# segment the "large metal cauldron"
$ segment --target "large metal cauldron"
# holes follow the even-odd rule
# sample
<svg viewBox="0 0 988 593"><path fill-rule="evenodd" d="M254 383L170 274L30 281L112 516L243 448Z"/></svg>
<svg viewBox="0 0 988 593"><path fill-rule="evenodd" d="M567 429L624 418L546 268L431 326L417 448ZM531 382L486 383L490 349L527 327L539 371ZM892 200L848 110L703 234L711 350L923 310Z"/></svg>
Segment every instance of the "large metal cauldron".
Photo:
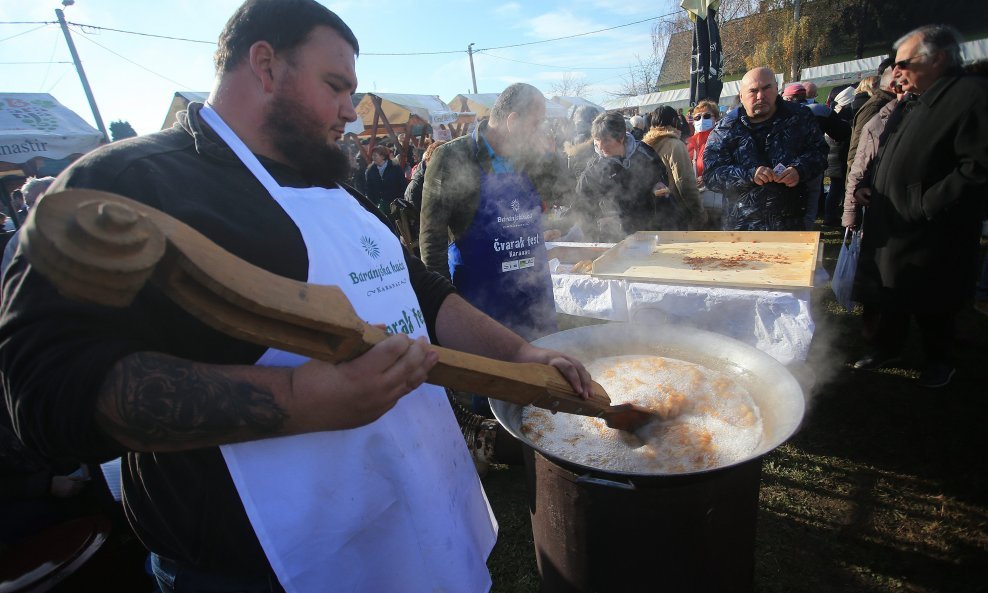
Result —
<svg viewBox="0 0 988 593"><path fill-rule="evenodd" d="M803 416L805 403L801 388L792 375L773 358L745 344L717 334L686 327L608 324L577 328L546 336L534 344L571 354L587 362L600 357L639 354L657 355L696 363L724 373L746 386L760 408L764 427L762 441L750 457L730 466L688 474L635 473L606 471L562 459L541 450L521 433L522 407L502 401L490 400L498 421L527 446L526 462L530 512L543 592L629 593L639 591L728 593L750 591L753 584L754 546L762 455L780 445L796 431Z"/></svg>

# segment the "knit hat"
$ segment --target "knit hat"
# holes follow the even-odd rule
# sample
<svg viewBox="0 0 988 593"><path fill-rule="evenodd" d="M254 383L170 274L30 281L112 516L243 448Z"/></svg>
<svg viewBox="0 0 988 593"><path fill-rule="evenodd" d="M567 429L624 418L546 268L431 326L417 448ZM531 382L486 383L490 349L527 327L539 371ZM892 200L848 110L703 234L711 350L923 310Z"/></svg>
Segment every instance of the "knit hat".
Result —
<svg viewBox="0 0 988 593"><path fill-rule="evenodd" d="M801 84L797 83L790 83L784 88L783 97L806 97L806 91L805 87Z"/></svg>
<svg viewBox="0 0 988 593"><path fill-rule="evenodd" d="M849 87L840 92L835 98L835 103L842 107L846 106L852 103L855 93L855 87L849 85Z"/></svg>

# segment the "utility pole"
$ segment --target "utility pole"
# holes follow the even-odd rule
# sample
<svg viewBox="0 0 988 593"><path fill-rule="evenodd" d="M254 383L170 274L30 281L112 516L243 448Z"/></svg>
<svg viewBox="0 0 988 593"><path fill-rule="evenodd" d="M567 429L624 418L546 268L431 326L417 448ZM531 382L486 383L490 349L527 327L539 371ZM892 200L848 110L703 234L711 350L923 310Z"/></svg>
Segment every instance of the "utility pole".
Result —
<svg viewBox="0 0 988 593"><path fill-rule="evenodd" d="M476 80L473 60L472 55L473 55L472 46L476 43L472 43L468 45L468 53L470 64L471 73L473 88L473 95L478 93Z"/></svg>
<svg viewBox="0 0 988 593"><path fill-rule="evenodd" d="M790 80L799 81L801 72L800 53L801 53L799 25L801 12L800 8L800 0L794 0L794 28L793 51Z"/></svg>
<svg viewBox="0 0 988 593"><path fill-rule="evenodd" d="M72 39L62 9L54 9L61 27L88 101L95 119L97 127L104 137L104 141L108 143L110 139L101 117L82 65Z"/></svg>

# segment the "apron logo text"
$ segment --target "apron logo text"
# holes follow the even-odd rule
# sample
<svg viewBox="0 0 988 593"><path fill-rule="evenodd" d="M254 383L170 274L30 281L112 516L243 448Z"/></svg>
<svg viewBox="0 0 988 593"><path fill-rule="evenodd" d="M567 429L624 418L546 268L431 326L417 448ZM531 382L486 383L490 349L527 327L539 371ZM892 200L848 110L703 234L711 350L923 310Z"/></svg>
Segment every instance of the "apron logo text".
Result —
<svg viewBox="0 0 988 593"><path fill-rule="evenodd" d="M498 238L493 240L493 248L495 252L507 251L517 249L519 250L528 247L532 247L541 243L541 237L540 233L535 235L526 237L519 237L515 240L511 240L503 241Z"/></svg>
<svg viewBox="0 0 988 593"><path fill-rule="evenodd" d="M395 334L399 333L410 334L414 332L416 328L422 328L425 324L424 314L417 308L413 308L411 311L403 310L401 318L394 322L387 325L385 330L390 334Z"/></svg>
<svg viewBox="0 0 988 593"><path fill-rule="evenodd" d="M374 279L383 281L385 277L396 273L405 271L406 269L404 262L393 261L386 265L382 264L377 268L362 272L350 272L349 277L354 285Z"/></svg>
<svg viewBox="0 0 988 593"><path fill-rule="evenodd" d="M407 284L407 280L401 278L401 280L381 286L370 289L366 291L366 296L370 297L376 294L380 294Z"/></svg>

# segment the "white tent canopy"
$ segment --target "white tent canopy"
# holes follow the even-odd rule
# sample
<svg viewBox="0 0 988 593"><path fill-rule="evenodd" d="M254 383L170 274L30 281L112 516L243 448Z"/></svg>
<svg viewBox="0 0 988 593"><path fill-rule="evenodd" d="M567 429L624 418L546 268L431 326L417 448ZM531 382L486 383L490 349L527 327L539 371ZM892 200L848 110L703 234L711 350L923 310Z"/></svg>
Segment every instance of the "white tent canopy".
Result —
<svg viewBox="0 0 988 593"><path fill-rule="evenodd" d="M689 107L690 95L690 88L682 88L628 97L621 97L605 102L604 107L608 110L619 110L629 108L637 108L640 113L650 112L660 106L669 106L676 109ZM730 105L734 103L734 98L739 94L740 86L740 81L731 81L724 83L720 98L719 104ZM783 74L776 74L777 83L781 89L784 79Z"/></svg>
<svg viewBox="0 0 988 593"><path fill-rule="evenodd" d="M361 100L355 108L365 127L373 127L375 112L373 98L377 97L381 99L381 107L390 124L395 125L407 124L411 116L415 116L434 126L453 123L458 119L459 114L449 108L438 96L432 95L400 94L392 93L368 93Z"/></svg>
<svg viewBox="0 0 988 593"><path fill-rule="evenodd" d="M451 110L459 112L472 112L476 114L478 118L483 117L487 117L497 98L500 93L482 93L478 94L458 94L446 104Z"/></svg>
<svg viewBox="0 0 988 593"><path fill-rule="evenodd" d="M801 82L813 82L820 86L832 86L840 84L856 83L866 76L877 75L878 66L888 55L882 55L861 59L801 69ZM988 38L961 43L961 55L965 64L988 59Z"/></svg>
<svg viewBox="0 0 988 593"><path fill-rule="evenodd" d="M852 60L834 64L830 64L802 69L800 78L802 82L812 82L820 86L833 86L839 84L856 83L864 77L877 74L879 64L886 56L882 55L868 58Z"/></svg>
<svg viewBox="0 0 988 593"><path fill-rule="evenodd" d="M488 117L491 109L494 105L500 93L483 93L479 94L458 94L446 104L454 111L467 111L476 113L477 117ZM546 119L564 119L568 118L569 112L566 106L546 99Z"/></svg>
<svg viewBox="0 0 988 593"><path fill-rule="evenodd" d="M602 106L605 110L609 111L625 109L635 97L619 97L602 102Z"/></svg>
<svg viewBox="0 0 988 593"><path fill-rule="evenodd" d="M602 106L580 97L568 96L555 96L550 100L553 102L561 105L567 109L567 113L571 116L575 109L582 106L588 106L593 107L602 111L605 109Z"/></svg>
<svg viewBox="0 0 988 593"><path fill-rule="evenodd" d="M0 161L17 164L25 163L36 157L60 160L75 154L83 154L97 147L103 139L102 133L92 127L74 112L60 104L52 95L45 93L0 93Z"/></svg>
<svg viewBox="0 0 988 593"><path fill-rule="evenodd" d="M177 91L174 95L162 126L162 130L170 128L177 122L177 113L187 110L189 103L194 102L204 102L208 96L208 92Z"/></svg>
<svg viewBox="0 0 988 593"><path fill-rule="evenodd" d="M963 43L961 46L961 53L965 64L967 64L979 61L988 60L988 38Z"/></svg>

